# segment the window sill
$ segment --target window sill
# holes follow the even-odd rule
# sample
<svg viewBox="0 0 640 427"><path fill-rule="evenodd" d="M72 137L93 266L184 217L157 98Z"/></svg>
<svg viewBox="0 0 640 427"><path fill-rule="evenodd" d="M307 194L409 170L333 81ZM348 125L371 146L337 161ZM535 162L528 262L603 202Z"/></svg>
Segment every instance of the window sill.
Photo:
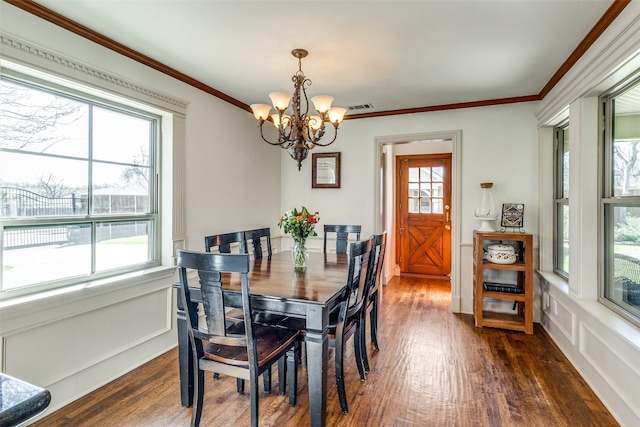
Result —
<svg viewBox="0 0 640 427"><path fill-rule="evenodd" d="M580 299L570 294L568 283L562 278L553 272L543 271L537 271L541 278L547 282L550 286L559 291L586 313L592 318L596 320L609 330L633 346L640 351L640 329L611 310L599 302L592 300Z"/></svg>
<svg viewBox="0 0 640 427"><path fill-rule="evenodd" d="M537 270L538 275L540 275L546 282L555 287L559 290L568 295L569 295L569 287L568 283L565 279L558 275L554 273L549 271L545 271Z"/></svg>

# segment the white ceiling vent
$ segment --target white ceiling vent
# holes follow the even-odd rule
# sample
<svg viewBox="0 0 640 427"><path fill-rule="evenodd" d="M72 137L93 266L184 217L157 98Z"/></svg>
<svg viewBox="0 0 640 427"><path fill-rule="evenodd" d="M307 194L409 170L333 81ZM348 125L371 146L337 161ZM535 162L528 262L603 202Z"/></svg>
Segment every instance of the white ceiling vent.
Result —
<svg viewBox="0 0 640 427"><path fill-rule="evenodd" d="M374 106L370 103L366 103L368 104L355 105L353 106L349 106L346 108L350 111L360 111L370 109L374 108L372 107Z"/></svg>

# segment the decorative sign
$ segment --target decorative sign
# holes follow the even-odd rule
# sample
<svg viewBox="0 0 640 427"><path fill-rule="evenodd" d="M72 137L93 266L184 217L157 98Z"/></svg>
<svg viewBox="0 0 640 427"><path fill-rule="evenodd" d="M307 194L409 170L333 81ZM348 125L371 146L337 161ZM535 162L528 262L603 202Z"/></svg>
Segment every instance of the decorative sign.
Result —
<svg viewBox="0 0 640 427"><path fill-rule="evenodd" d="M505 203L502 207L502 214L501 227L510 227L521 228L523 227L523 223L524 205L515 203Z"/></svg>

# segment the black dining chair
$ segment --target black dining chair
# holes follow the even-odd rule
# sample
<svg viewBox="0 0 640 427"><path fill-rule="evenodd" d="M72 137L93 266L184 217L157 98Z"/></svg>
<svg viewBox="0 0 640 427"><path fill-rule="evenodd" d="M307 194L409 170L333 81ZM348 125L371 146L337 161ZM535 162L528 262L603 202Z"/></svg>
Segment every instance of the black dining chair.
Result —
<svg viewBox="0 0 640 427"><path fill-rule="evenodd" d="M386 251L386 241L387 233L383 232L372 236L372 250L373 264L371 273L369 276L370 283L368 287L368 292L362 321L363 333L365 337L364 328L366 324L366 318L369 314L370 332L371 339L376 351L380 351L377 337L378 315L380 279ZM367 354L366 347L363 350L363 361L366 373L370 371ZM363 339L363 344L367 342Z"/></svg>
<svg viewBox="0 0 640 427"><path fill-rule="evenodd" d="M270 256L272 255L272 248L271 243L270 228L260 228L262 229L249 230L244 232L247 244L251 241L254 257L257 258L262 258L264 250L266 249L267 255ZM263 239L265 244L265 248L263 250Z"/></svg>
<svg viewBox="0 0 640 427"><path fill-rule="evenodd" d="M348 406L344 381L344 353L347 342L352 335L354 339L354 349L357 367L362 381L366 379L362 353L364 336L363 313L367 295L367 288L370 282L368 276L372 274L373 262L372 250L373 240L368 240L351 243L349 251L349 267L347 279L347 291L344 296L344 300L339 310L335 311L330 315L329 338L331 346L335 348L335 361L336 381L341 408L344 414L348 413Z"/></svg>
<svg viewBox="0 0 640 427"><path fill-rule="evenodd" d="M247 242L248 236L253 242L254 255L257 259L262 257L262 251L260 243L260 237L267 236L267 245L270 256L271 254L271 243L269 233L269 228L256 230L232 232L205 236L205 252L211 252L217 250L218 253L230 254L232 251L231 245L237 243L239 254L248 254L248 246ZM228 308L226 312L227 326L243 321L243 310L236 308ZM275 324L284 317L271 318L275 315L257 311L254 315L254 321L265 324ZM271 368L263 375L264 387L265 392L271 392ZM244 391L244 382L238 381L238 392ZM279 373L283 374L286 370L282 363L279 366ZM284 385L287 382L281 381L280 394L284 394ZM215 372L214 378L219 378L219 373Z"/></svg>
<svg viewBox="0 0 640 427"><path fill-rule="evenodd" d="M218 372L236 377L240 381L248 380L250 384L251 426L257 426L259 418L258 387L258 377L279 360L286 357L287 352L293 352L300 332L280 327L262 325L254 323L251 308L251 292L248 274L249 270L249 256L245 254L216 254L181 250L177 250L177 260L180 283L180 296L184 305L194 369L194 405L191 426L196 427L200 424L203 405L204 387L204 371ZM226 324L225 305L221 279L225 273L240 274L244 320L229 328ZM191 300L190 294L189 271L197 270L206 322L203 326L199 326L197 309ZM287 360L290 387L289 394L296 393L294 377L297 375L294 360Z"/></svg>
<svg viewBox="0 0 640 427"><path fill-rule="evenodd" d="M242 254L248 253L245 234L246 233L242 231L226 233L205 236L205 252L213 252L216 248L218 253L224 253L228 254L232 252L231 245L237 243L238 245L238 252Z"/></svg>
<svg viewBox="0 0 640 427"><path fill-rule="evenodd" d="M364 327L362 323L368 289L370 282L369 275L373 274L373 257L372 253L373 239L351 243L349 251L349 263L346 286L339 308L330 313L328 333L329 345L335 348L335 368L336 382L341 408L344 414L348 413L348 405L344 381L344 352L348 341L353 335L354 343L354 350L357 368L362 382L366 379L363 355L364 343ZM305 337L304 320L290 316L278 324L279 326L300 331L301 339Z"/></svg>
<svg viewBox="0 0 640 427"><path fill-rule="evenodd" d="M361 225L324 225L324 242L323 249L324 253L327 253L327 243L328 233L336 233L336 253L342 254L346 253L349 234L355 234L355 240L360 241Z"/></svg>

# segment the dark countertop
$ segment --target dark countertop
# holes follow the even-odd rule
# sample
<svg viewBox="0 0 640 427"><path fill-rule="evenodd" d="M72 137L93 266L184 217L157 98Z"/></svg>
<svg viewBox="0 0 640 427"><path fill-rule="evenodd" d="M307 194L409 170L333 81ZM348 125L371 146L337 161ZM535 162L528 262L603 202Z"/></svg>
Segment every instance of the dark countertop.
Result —
<svg viewBox="0 0 640 427"><path fill-rule="evenodd" d="M0 427L9 427L17 425L45 410L50 402L51 396L49 391L12 377L0 372Z"/></svg>

